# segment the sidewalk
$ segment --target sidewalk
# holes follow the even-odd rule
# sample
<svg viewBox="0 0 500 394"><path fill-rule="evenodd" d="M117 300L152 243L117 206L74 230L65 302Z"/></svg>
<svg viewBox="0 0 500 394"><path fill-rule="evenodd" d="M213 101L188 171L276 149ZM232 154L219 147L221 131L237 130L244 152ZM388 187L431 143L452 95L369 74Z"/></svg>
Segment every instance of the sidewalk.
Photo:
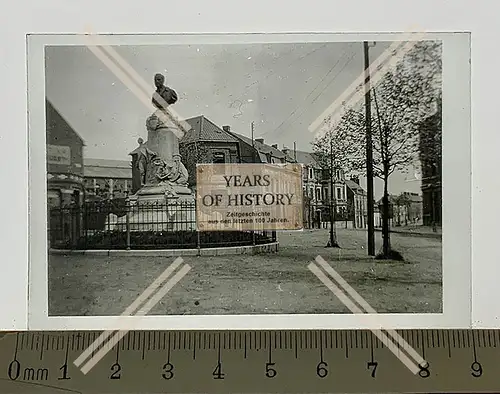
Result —
<svg viewBox="0 0 500 394"><path fill-rule="evenodd" d="M405 235L424 236L424 237L441 238L442 236L442 227L437 227L435 233L431 226L413 225L415 226L409 226L391 227L389 232L393 233ZM380 232L382 228L377 228L374 230Z"/></svg>

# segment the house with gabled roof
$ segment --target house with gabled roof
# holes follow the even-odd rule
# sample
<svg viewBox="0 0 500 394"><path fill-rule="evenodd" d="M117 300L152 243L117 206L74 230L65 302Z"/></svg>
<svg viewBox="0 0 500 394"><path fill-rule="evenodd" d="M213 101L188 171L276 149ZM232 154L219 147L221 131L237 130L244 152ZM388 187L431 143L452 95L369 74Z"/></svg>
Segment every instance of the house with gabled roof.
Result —
<svg viewBox="0 0 500 394"><path fill-rule="evenodd" d="M46 97L46 152L47 174L47 202L49 207L58 207L82 202L84 194L83 177L83 151L85 144L83 139L71 125L67 119L62 115L50 101Z"/></svg>
<svg viewBox="0 0 500 394"><path fill-rule="evenodd" d="M123 198L132 192L132 163L128 160L100 159L91 158L84 158L84 179L87 199L92 199L95 197L106 198Z"/></svg>
<svg viewBox="0 0 500 394"><path fill-rule="evenodd" d="M203 115L200 115L186 120L192 128L179 140L179 148L182 160L189 174L189 186L194 187L196 183L196 164L201 163L239 163L240 159L239 140L232 135L228 130L220 127Z"/></svg>
<svg viewBox="0 0 500 394"><path fill-rule="evenodd" d="M274 144L270 145L266 144L263 138L257 138L253 140L249 137L230 131L229 126L224 126L228 132L229 132L238 140L240 145L241 159L241 163L295 163L296 161L290 154L284 152L278 148L278 144Z"/></svg>

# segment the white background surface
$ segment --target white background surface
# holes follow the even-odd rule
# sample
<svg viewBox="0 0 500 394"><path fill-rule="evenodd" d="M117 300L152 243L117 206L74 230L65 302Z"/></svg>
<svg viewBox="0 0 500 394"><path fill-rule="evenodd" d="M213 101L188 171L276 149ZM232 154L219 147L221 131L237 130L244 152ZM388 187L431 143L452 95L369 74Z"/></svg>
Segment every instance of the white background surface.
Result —
<svg viewBox="0 0 500 394"><path fill-rule="evenodd" d="M3 252L0 258L0 329L27 329L28 263L28 197L27 158L25 33L30 32L56 33L61 32L127 33L136 32L326 32L380 32L403 31L413 28L428 31L472 31L472 97L473 167L473 255L472 276L473 282L472 319L474 326L496 328L500 322L500 305L496 303L500 292L497 281L500 276L500 253L497 232L500 210L497 172L500 162L498 151L500 139L497 122L498 102L497 96L499 63L496 2L450 1L432 1L405 2L400 0L388 1L313 1L303 2L281 1L217 1L149 2L87 1L83 3L64 0L14 1L2 15L0 30L2 39L0 77L2 89L2 113L0 169L2 219L0 229L0 244ZM469 211L464 209L462 215L470 215Z"/></svg>
<svg viewBox="0 0 500 394"><path fill-rule="evenodd" d="M46 216L46 177L45 134L37 131L44 130L46 125L44 104L45 90L44 45L86 45L81 35L31 35L28 40L28 56L30 175L30 254L29 329L59 330L64 329L151 329L161 327L184 329L295 329L299 327L306 329L366 329L383 327L390 328L469 328L471 323L470 300L470 216L461 213L470 211L470 91L469 38L467 34L426 34L425 39L441 39L443 44L443 175L443 238L442 242L443 314L377 314L273 315L267 314L247 316L209 315L202 318L198 315L169 316L131 317L126 321L106 316L84 317L48 317ZM158 44L158 50L169 44L181 42L190 45L220 42L228 43L289 42L375 41L409 39L401 34L346 34L308 34L238 35L220 34L216 36L202 35L167 36L163 35L106 35L103 39L107 45ZM303 261L305 269L310 261Z"/></svg>

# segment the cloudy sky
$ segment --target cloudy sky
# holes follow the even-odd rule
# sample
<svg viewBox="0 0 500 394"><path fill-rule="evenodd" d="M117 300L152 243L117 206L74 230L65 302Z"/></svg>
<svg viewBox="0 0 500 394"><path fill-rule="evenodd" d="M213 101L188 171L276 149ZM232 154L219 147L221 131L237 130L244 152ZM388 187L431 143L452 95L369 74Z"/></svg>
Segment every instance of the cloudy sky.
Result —
<svg viewBox="0 0 500 394"><path fill-rule="evenodd" d="M153 77L156 72L166 75L167 85L178 91L179 99L174 108L183 117L187 118L203 114L218 125L229 125L233 131L250 137L251 121L255 121L255 138L263 137L266 143L292 147L295 141L299 150L310 151L313 134L308 131L308 127L363 71L363 46L361 42L344 43L211 45L190 46L186 45L118 46L113 47L151 87L151 95L154 91ZM46 46L46 96L86 142L85 157L129 160L128 153L136 147L138 137L146 138L145 120L151 112L86 46ZM390 180L390 192L398 194L403 191L420 192L420 183L411 176L397 173ZM370 51L371 60L375 60L391 43L379 42ZM375 198L381 197L382 183L375 182Z"/></svg>

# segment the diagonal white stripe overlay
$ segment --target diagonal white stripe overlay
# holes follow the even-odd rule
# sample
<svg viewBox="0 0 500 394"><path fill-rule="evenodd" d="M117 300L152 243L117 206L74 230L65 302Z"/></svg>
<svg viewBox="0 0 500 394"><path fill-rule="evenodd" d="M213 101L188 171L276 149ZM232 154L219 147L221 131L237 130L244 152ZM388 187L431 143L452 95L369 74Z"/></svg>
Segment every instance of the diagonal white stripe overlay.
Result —
<svg viewBox="0 0 500 394"><path fill-rule="evenodd" d="M315 265L312 261L308 266L309 270L314 273L323 284L328 287L337 298L352 312L356 314L370 313L373 314L377 313L342 277L342 276L334 270L321 256L317 256ZM374 329L371 330L376 337L414 374L420 373L421 367L425 367L427 363L418 353L415 349L410 346L395 330L386 330L389 335L384 334L382 326L380 330ZM330 275L337 283L336 285L320 268L320 267ZM412 361L403 351L406 351L416 362ZM364 308L364 312L360 307ZM354 301L349 297L350 295ZM359 306L354 302L355 300Z"/></svg>
<svg viewBox="0 0 500 394"><path fill-rule="evenodd" d="M134 94L148 109L156 110L151 101L150 86L112 47L106 44L102 36L98 36L89 33L84 36L84 40L88 49ZM169 121L174 123L178 128L172 128L172 130L180 140L192 127L177 114L163 98L155 92L153 92L155 100L160 103L164 110L156 112L163 122L168 123Z"/></svg>
<svg viewBox="0 0 500 394"><path fill-rule="evenodd" d="M392 69L399 63L403 58L419 41L423 39L426 33L422 32L407 32L398 39L393 42L377 59L370 64L368 70L364 70L356 80L327 108L323 112L308 128L311 133L316 132L319 139L326 131L321 128L330 116L333 123L339 121L342 115L341 108L352 108L363 99L366 93L363 88L367 87L368 83L375 85ZM370 76L369 83L367 79L368 72Z"/></svg>
<svg viewBox="0 0 500 394"><path fill-rule="evenodd" d="M183 262L182 258L178 257L170 266L166 268L140 296L122 313L121 317L128 317L132 315L139 316L143 316L147 314L189 271L192 268L186 264L164 284L164 283ZM130 331L136 328L137 320L131 322L127 319L122 319L123 323L119 325L125 328L117 332L107 343L103 344L115 331L106 331L99 336L73 363L79 368L94 352L98 352L80 369L85 375L94 366ZM134 313L142 304L143 306L134 315Z"/></svg>

